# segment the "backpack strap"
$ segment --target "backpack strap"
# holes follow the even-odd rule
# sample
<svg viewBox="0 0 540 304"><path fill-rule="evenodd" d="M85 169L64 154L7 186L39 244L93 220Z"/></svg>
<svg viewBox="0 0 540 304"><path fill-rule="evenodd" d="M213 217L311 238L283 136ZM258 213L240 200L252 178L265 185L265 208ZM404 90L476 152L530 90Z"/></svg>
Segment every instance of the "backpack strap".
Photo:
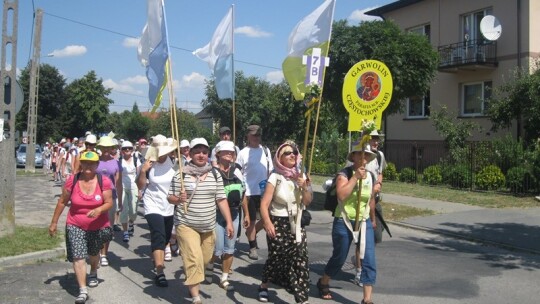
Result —
<svg viewBox="0 0 540 304"><path fill-rule="evenodd" d="M70 200L73 193L74 188L80 177L81 172L78 172L78 173L74 175L73 181L70 194ZM97 173L96 173L98 184L101 194L103 191L103 179L101 174Z"/></svg>

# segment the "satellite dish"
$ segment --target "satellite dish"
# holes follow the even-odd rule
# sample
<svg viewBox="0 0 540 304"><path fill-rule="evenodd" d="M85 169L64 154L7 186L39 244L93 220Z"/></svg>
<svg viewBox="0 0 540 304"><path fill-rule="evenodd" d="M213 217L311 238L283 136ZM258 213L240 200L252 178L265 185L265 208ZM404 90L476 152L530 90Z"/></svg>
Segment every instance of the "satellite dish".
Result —
<svg viewBox="0 0 540 304"><path fill-rule="evenodd" d="M480 23L480 30L483 35L487 40L494 41L498 39L501 35L502 31L502 26L500 22L495 16L491 15L485 15L487 16L483 17Z"/></svg>

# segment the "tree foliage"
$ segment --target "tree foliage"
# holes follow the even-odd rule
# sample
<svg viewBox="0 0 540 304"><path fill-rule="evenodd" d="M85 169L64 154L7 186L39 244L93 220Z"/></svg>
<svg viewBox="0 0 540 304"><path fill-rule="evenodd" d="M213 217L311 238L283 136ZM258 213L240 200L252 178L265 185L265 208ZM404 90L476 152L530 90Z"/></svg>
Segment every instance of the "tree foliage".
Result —
<svg viewBox="0 0 540 304"><path fill-rule="evenodd" d="M480 130L481 128L478 124L468 121L459 121L451 118L452 113L449 113L446 105L442 105L439 111L432 111L430 118L433 122L433 124L438 133L443 137L449 148L452 158L456 161L461 161L465 159L464 154L466 151L466 142L474 130Z"/></svg>
<svg viewBox="0 0 540 304"><path fill-rule="evenodd" d="M385 111L385 115L402 112L404 108L404 100L408 97L425 95L435 76L438 63L438 55L425 37L417 34L404 32L394 23L390 21L381 21L363 22L358 25L352 26L348 25L346 19L334 22L329 56L332 62L326 72L324 90L323 114L327 118L322 121L326 129L331 128L338 122L340 133L346 133L347 125L342 118L349 116L342 104L342 92L344 77L351 67L360 61L370 59L378 60L385 63L390 70L393 78L394 88L391 102Z"/></svg>
<svg viewBox="0 0 540 304"><path fill-rule="evenodd" d="M66 84L66 80L60 73L57 68L47 64L42 64L39 70L39 82L37 118L36 143L42 143L49 140L60 140L64 133L63 122L58 120L58 115L60 112L61 106L65 99L64 90ZM22 108L16 117L16 131L27 131L29 96L30 72L30 63L26 68L22 70L19 78L19 82L23 90L24 96Z"/></svg>
<svg viewBox="0 0 540 304"><path fill-rule="evenodd" d="M102 79L99 79L94 71L90 71L80 79L75 80L66 87L66 102L62 104L60 117L65 124L66 130L72 135L84 134L86 130L91 130L96 133L104 132L110 130L108 123L109 105L114 102L106 96L110 95L111 89L104 87Z"/></svg>
<svg viewBox="0 0 540 304"><path fill-rule="evenodd" d="M212 136L211 130L202 127L200 123L193 113L181 109L177 109L177 120L179 136L182 139L186 139L190 140L197 137L202 137L208 140L210 145ZM161 134L168 137L172 137L171 124L171 114L169 110L166 110L158 113L157 118L151 121L149 133L150 136Z"/></svg>
<svg viewBox="0 0 540 304"><path fill-rule="evenodd" d="M298 142L302 139L305 129L304 124L305 120L303 115L305 108L301 102L294 101L290 92L288 85L284 82L273 84L254 76L245 77L242 71L238 71L235 76L236 92L235 104L236 114L236 142L241 143L247 134L246 129L248 125L255 124L261 125L263 132L263 141L267 143L276 144L286 139L292 139ZM206 82L206 99L201 102L203 106L212 116L220 126L229 126L232 130L233 112L231 99L218 99L215 89L214 80Z"/></svg>
<svg viewBox="0 0 540 304"><path fill-rule="evenodd" d="M513 81L507 82L496 88L489 102L488 114L492 123L492 130L496 131L502 128L509 128L515 120L521 117L525 134L526 141L540 137L540 74L539 63L537 62L532 74L525 70L516 70L512 76Z"/></svg>

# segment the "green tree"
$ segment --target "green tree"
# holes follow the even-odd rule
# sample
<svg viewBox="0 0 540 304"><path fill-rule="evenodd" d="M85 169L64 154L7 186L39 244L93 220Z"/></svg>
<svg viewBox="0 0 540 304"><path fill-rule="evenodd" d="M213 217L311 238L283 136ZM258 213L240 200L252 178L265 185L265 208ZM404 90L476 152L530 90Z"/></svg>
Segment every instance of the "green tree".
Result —
<svg viewBox="0 0 540 304"><path fill-rule="evenodd" d="M449 113L446 105L442 105L439 111L432 111L430 118L433 122L433 124L438 133L443 137L450 151L453 160L459 162L465 159L466 147L466 142L469 137L471 137L473 131L477 130L480 131L481 127L476 123L468 121L458 121L450 117L455 117L455 114Z"/></svg>
<svg viewBox="0 0 540 304"><path fill-rule="evenodd" d="M107 97L110 93L112 89L104 88L102 78L99 79L94 71L90 71L81 78L75 80L66 87L66 102L62 104L60 111L60 117L64 124L66 132L76 135L83 134L87 130L92 130L97 133L110 131L110 126L108 125L109 105L113 103L111 99Z"/></svg>
<svg viewBox="0 0 540 304"><path fill-rule="evenodd" d="M135 103L128 117L124 122L122 127L123 131L124 137L132 140L136 140L143 137L147 137L148 133L150 129L150 119L142 116L136 103Z"/></svg>
<svg viewBox="0 0 540 304"><path fill-rule="evenodd" d="M62 136L66 136L61 123L58 118L61 106L65 99L64 90L66 84L66 80L60 73L57 68L47 64L40 65L39 74L38 108L36 143L43 143L50 140L59 141ZM19 113L16 115L16 131L27 131L29 90L30 76L30 65L26 65L28 66L20 72L19 82L23 88L24 96L24 102Z"/></svg>
<svg viewBox="0 0 540 304"><path fill-rule="evenodd" d="M378 60L385 63L391 71L394 87L391 101L384 115L388 115L403 111L405 98L413 96L421 96L426 93L435 75L438 63L438 55L425 37L417 34L404 32L392 21L381 21L363 22L359 25L353 26L348 25L346 20L334 21L329 56L332 62L326 71L323 97L322 110L324 129L332 129L338 123L341 135L347 131L347 124L343 117L349 117L342 103L342 95L343 81L346 74L353 65L360 61L370 59Z"/></svg>
<svg viewBox="0 0 540 304"><path fill-rule="evenodd" d="M177 109L178 128L180 139L192 139L196 137L201 137L205 138L212 144L211 140L212 138L211 130L203 127L193 113L181 109ZM159 111L156 119L150 120L150 126L149 135L152 136L159 134L169 137L172 137L171 124L171 114L169 110Z"/></svg>
<svg viewBox="0 0 540 304"><path fill-rule="evenodd" d="M272 84L255 76L245 77L242 71L238 71L235 76L236 92L236 142L242 143L246 136L246 127L251 124L259 124L263 129L263 139L265 143L276 144L286 139L303 140L304 126L305 120L303 114L305 110L304 104L293 100L288 85L284 82L277 84ZM206 82L206 99L202 101L202 105L212 116L220 126L228 126L232 128L232 101L228 99L218 99L215 89L214 80Z"/></svg>
<svg viewBox="0 0 540 304"><path fill-rule="evenodd" d="M495 89L492 97L489 101L488 113L492 124L492 130L496 131L502 128L509 128L514 121L521 118L525 132L525 141L527 142L540 137L540 75L539 62L535 62L532 74L525 70L516 70L511 77L512 81L506 82Z"/></svg>

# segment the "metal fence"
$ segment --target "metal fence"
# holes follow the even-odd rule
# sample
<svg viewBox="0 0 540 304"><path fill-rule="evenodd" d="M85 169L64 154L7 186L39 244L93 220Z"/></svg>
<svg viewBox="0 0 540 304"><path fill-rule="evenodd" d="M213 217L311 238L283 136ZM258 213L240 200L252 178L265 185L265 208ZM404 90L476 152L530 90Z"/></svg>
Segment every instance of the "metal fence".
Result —
<svg viewBox="0 0 540 304"><path fill-rule="evenodd" d="M534 193L540 190L539 184L533 172L537 172L532 168L533 164L526 156L526 148L515 146L498 147L492 142L468 142L464 148L459 161L452 159L448 148L444 142L436 141L389 141L384 144L384 151L387 161L394 164L398 172L402 172L406 168L412 169L415 174L415 181L420 183L425 169L433 165L442 165L443 175L448 171L455 170L458 166L461 171L460 174L447 174L447 179L444 184L472 190L484 190L477 182L477 176L483 169L490 165L494 165L499 168L505 177L504 185L495 190L504 192L523 193ZM516 183L516 171L520 171L516 167L526 169L522 181ZM509 185L508 180L514 181ZM451 180L457 178L461 180Z"/></svg>

